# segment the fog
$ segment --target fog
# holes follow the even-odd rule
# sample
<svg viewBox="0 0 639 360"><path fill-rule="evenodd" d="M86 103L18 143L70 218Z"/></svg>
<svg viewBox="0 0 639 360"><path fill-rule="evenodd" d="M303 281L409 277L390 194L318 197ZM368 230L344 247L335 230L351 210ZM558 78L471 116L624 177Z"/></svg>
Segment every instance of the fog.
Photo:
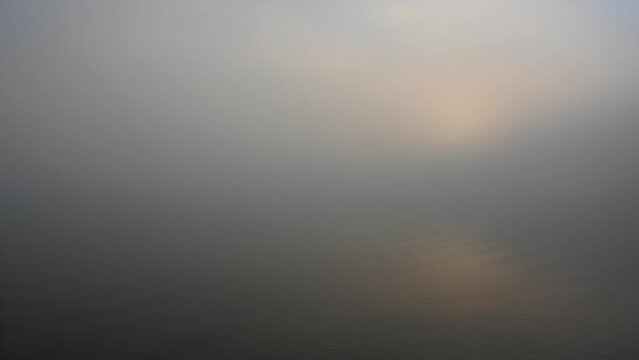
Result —
<svg viewBox="0 0 639 360"><path fill-rule="evenodd" d="M637 259L639 155L639 8L633 1L573 0L286 1L60 1L0 1L1 161L5 341L9 359L164 358L168 359L305 358L569 359L633 358L638 356L639 319L633 309L639 299Z"/></svg>

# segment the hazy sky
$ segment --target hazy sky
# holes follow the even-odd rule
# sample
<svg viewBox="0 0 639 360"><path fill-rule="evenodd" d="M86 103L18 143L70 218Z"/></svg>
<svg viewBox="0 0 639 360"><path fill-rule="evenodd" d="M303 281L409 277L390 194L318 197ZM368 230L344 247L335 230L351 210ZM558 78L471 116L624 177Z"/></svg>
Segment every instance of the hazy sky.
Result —
<svg viewBox="0 0 639 360"><path fill-rule="evenodd" d="M279 1L3 1L0 7L0 72L2 76L3 157L8 161L8 183L48 187L55 183L157 192L181 199L202 198L231 187L248 196L274 195L275 189L303 194L370 185L376 191L433 193L428 184L470 177L468 184L477 184L482 171L488 174L516 167L521 161L537 162L549 145L555 150L543 173L567 168L558 159L588 170L587 149L631 143L628 130L636 121L638 25L635 1L466 0L398 1ZM435 163L453 158L477 158L441 172ZM507 158L496 161L495 152Z"/></svg>

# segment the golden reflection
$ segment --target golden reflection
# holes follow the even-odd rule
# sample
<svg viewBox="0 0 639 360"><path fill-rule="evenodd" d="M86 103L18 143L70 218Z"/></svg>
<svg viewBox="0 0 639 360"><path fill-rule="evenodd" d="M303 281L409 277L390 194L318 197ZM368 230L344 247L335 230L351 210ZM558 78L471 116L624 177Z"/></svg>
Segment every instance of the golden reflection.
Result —
<svg viewBox="0 0 639 360"><path fill-rule="evenodd" d="M539 316L550 309L544 286L525 266L519 263L505 249L500 249L494 244L475 239L459 239L451 238L437 241L401 243L385 245L375 250L370 271L371 299L375 305L392 312L408 312L436 316L466 316L490 314L520 316Z"/></svg>

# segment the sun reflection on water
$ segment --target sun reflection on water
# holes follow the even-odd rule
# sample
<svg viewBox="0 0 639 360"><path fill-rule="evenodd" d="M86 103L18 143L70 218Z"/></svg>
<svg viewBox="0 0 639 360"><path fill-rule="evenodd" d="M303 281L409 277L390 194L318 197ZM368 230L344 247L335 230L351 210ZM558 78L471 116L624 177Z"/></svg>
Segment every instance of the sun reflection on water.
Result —
<svg viewBox="0 0 639 360"><path fill-rule="evenodd" d="M447 237L422 241L386 243L372 247L369 259L369 299L375 308L392 313L409 313L450 318L489 315L507 316L527 318L532 317L538 318L552 311L552 304L548 295L549 285L542 282L535 272L516 259L511 252L495 243L474 237Z"/></svg>

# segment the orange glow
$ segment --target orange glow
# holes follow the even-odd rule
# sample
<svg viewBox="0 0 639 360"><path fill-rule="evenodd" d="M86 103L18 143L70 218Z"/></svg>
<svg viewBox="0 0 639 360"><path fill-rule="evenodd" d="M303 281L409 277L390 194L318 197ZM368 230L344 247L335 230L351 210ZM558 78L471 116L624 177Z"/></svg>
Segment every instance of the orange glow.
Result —
<svg viewBox="0 0 639 360"><path fill-rule="evenodd" d="M374 257L372 271L370 275L372 284L372 299L389 312L411 312L434 315L449 316L468 316L495 313L525 316L538 316L550 310L545 289L532 273L514 259L508 252L489 243L474 239L452 238L438 242L413 242L386 247Z"/></svg>

